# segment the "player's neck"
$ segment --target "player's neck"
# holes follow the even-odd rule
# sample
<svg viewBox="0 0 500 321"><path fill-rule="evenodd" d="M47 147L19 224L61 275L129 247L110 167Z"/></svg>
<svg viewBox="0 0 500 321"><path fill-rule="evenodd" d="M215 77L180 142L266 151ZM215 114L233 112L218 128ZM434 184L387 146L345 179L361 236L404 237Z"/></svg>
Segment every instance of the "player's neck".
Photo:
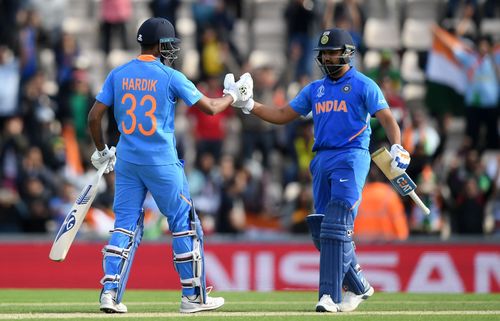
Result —
<svg viewBox="0 0 500 321"><path fill-rule="evenodd" d="M329 78L335 81L338 81L340 79L349 71L350 67L351 66L347 65L343 67L337 72L337 73L333 75L329 75Z"/></svg>
<svg viewBox="0 0 500 321"><path fill-rule="evenodd" d="M141 55L151 55L157 58L159 57L159 53L154 50L141 50Z"/></svg>

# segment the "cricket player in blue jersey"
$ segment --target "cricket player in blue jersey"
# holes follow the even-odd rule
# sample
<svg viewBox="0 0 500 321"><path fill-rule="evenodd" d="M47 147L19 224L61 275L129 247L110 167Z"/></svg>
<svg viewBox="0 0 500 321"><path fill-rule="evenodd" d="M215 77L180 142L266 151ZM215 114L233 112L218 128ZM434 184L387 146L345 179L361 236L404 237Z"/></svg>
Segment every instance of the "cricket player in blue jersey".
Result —
<svg viewBox="0 0 500 321"><path fill-rule="evenodd" d="M241 108L244 113L252 113L264 120L277 124L283 124L312 113L315 141L312 149L316 154L310 165L313 181L313 190L315 213L306 218L316 247L320 252L320 267L319 300L316 306L316 312L353 311L364 300L375 292L363 275L357 262L352 237L354 222L361 199L361 194L370 166L369 140L371 132L370 125L370 117L375 115L384 128L391 144L392 170L403 172L409 164L410 156L401 146L400 130L379 87L370 79L358 71L350 64L355 50L351 36L345 30L334 28L322 32L315 50L318 54L316 59L325 77L312 82L303 88L295 98L282 108L264 105L253 100L243 101L237 100L232 106ZM229 93L234 91L234 77L226 74L225 89ZM342 297L342 288L346 290Z"/></svg>
<svg viewBox="0 0 500 321"><path fill-rule="evenodd" d="M104 276L101 281L103 285L100 298L100 310L107 313L127 313L127 307L121 302L135 253L143 234L143 215L142 207L147 191L151 193L162 213L167 219L173 238L172 244L174 265L179 275L182 288L180 312L189 313L220 308L224 303L223 297L208 297L205 275L202 229L190 196L182 162L178 158L174 133L175 104L180 97L189 107L195 104L204 112L213 115L224 110L237 100L249 100L248 91L237 83L228 95L218 98L206 98L182 73L170 67L176 56L179 40L170 21L162 18L150 18L141 25L136 35L141 47L141 54L136 58L110 72L89 113L89 127L96 149L91 158L93 165L98 169L106 166L105 173L115 170L115 193L113 209L116 217L110 240L103 250L103 262ZM114 116L121 134L117 147L109 147L104 143L101 125L102 118L109 106L114 106Z"/></svg>

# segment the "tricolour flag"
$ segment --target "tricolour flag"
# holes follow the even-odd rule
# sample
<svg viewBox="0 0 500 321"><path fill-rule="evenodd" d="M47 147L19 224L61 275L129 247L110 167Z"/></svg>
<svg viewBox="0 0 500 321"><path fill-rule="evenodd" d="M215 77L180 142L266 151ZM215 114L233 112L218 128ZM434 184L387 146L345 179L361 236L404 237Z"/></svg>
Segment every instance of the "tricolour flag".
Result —
<svg viewBox="0 0 500 321"><path fill-rule="evenodd" d="M467 75L465 70L455 58L451 48L462 47L466 46L460 41L459 38L449 33L445 30L437 26L434 30L434 37L432 47L429 53L426 69L426 75L428 80L439 84L445 85L452 88L458 93L464 95L467 83Z"/></svg>

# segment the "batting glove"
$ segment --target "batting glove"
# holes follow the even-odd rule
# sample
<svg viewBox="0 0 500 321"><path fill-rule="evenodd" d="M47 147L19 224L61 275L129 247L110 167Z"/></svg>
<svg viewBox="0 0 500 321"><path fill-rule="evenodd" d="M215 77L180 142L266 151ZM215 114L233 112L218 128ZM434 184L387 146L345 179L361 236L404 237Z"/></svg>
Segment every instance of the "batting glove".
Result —
<svg viewBox="0 0 500 321"><path fill-rule="evenodd" d="M396 171L402 171L404 172L408 167L411 159L409 154L401 145L397 144L393 144L391 147L390 152L392 158L391 165L391 170Z"/></svg>
<svg viewBox="0 0 500 321"><path fill-rule="evenodd" d="M233 98L232 106L241 109L244 113L249 114L254 107L253 94L253 80L250 74L248 73L243 74L237 82L235 82L233 73L228 73L230 74L226 74L224 81L224 88L223 93L229 95Z"/></svg>
<svg viewBox="0 0 500 321"><path fill-rule="evenodd" d="M114 170L114 168L116 161L116 149L113 145L110 149L106 144L105 147L102 151L95 150L91 157L91 161L94 167L98 170L104 166L106 166L106 169L104 171L105 175L106 174Z"/></svg>

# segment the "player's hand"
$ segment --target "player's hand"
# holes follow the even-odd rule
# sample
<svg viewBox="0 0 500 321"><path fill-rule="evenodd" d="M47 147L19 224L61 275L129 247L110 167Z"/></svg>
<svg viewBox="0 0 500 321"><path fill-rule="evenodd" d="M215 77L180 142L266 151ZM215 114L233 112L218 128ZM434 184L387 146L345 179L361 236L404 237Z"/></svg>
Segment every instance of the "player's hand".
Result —
<svg viewBox="0 0 500 321"><path fill-rule="evenodd" d="M397 144L393 144L391 147L390 152L392 158L391 165L391 170L404 172L408 167L411 159L409 154L401 145Z"/></svg>
<svg viewBox="0 0 500 321"><path fill-rule="evenodd" d="M103 166L107 166L104 172L106 174L114 170L114 168L116 161L116 149L113 145L110 149L106 144L105 147L102 151L95 150L91 157L91 161L94 167L98 170Z"/></svg>
<svg viewBox="0 0 500 321"><path fill-rule="evenodd" d="M223 93L232 96L233 100L232 106L238 108L242 109L243 112L249 114L252 109L254 105L253 96L253 80L250 74L248 73L243 74L237 82L235 82L233 74L229 73L230 74L226 74L224 81L224 88Z"/></svg>

